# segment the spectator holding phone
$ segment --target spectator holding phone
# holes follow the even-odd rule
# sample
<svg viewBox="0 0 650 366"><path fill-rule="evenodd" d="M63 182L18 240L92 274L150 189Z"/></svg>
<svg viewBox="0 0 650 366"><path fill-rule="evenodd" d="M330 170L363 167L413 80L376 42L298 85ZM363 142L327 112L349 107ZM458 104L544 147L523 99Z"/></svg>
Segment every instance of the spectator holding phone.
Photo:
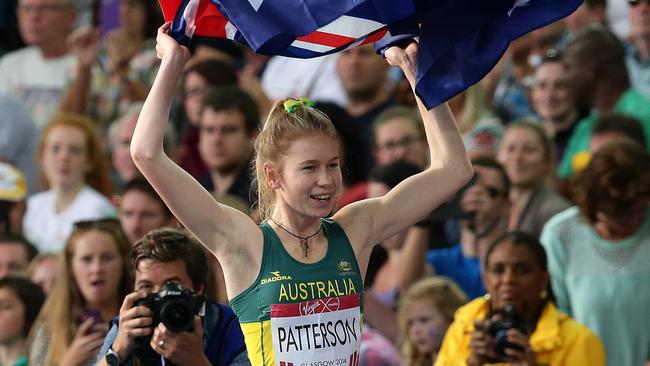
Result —
<svg viewBox="0 0 650 366"><path fill-rule="evenodd" d="M27 359L24 353L24 348L27 335L38 314L45 299L45 295L39 286L26 279L17 277L7 277L0 280L0 365L15 366L26 365Z"/></svg>
<svg viewBox="0 0 650 366"><path fill-rule="evenodd" d="M123 116L131 104L143 100L148 93L159 64L156 57L154 41L157 27L163 22L162 15L155 1L147 0L120 0L118 15L119 27L107 34L101 44L97 29L90 27L79 27L67 38L70 49L76 60L76 76L68 88L61 102L60 109L67 112L87 114L105 128L109 122Z"/></svg>
<svg viewBox="0 0 650 366"><path fill-rule="evenodd" d="M102 366L161 365L172 363L178 366L222 365L220 366L249 365L243 336L237 319L230 307L210 301L205 302L198 313L193 316L192 329L187 331L173 331L169 329L164 318L149 301L154 296L162 296L162 290L173 284L192 291L193 295L202 295L206 289L208 280L208 261L202 246L179 230L165 228L151 231L135 244L131 253L131 259L135 273L135 292L126 296L101 349L97 363ZM153 324L154 319L160 320L160 324Z"/></svg>
<svg viewBox="0 0 650 366"><path fill-rule="evenodd" d="M490 245L485 255L485 263L482 275L489 295L476 299L459 309L446 334L435 365L464 365L475 366L491 363L508 362L513 365L530 366L542 364L564 366L581 365L600 366L605 365L604 349L598 337L587 328L558 310L554 304L547 267L547 258L544 249L535 237L523 232L514 231L503 234Z"/></svg>
<svg viewBox="0 0 650 366"><path fill-rule="evenodd" d="M38 318L30 336L29 360L31 365L62 366L71 366L94 365L95 358L102 344L107 328L107 322L118 313L121 301L130 291L132 286L130 264L126 259L131 247L117 220L105 220L77 222L60 258L59 273L55 286Z"/></svg>

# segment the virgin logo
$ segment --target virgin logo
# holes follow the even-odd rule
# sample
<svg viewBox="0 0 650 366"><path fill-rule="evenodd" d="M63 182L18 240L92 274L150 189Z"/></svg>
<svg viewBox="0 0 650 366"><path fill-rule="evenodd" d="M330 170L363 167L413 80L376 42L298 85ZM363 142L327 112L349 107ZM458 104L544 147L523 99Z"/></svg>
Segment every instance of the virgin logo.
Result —
<svg viewBox="0 0 650 366"><path fill-rule="evenodd" d="M300 315L309 315L318 313L322 313L338 311L340 307L340 300L337 298L327 298L323 299L313 300L305 302L301 302L299 306Z"/></svg>

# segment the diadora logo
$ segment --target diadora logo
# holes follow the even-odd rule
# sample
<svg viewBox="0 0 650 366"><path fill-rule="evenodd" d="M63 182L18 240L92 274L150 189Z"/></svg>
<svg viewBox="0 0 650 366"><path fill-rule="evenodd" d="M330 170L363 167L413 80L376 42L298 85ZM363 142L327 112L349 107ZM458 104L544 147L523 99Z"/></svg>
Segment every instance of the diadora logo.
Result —
<svg viewBox="0 0 650 366"><path fill-rule="evenodd" d="M260 284L264 284L272 282L288 280L292 280L292 277L289 275L282 275L281 276L280 271L270 271L272 272L268 272L273 276L271 277L265 278L261 280Z"/></svg>
<svg viewBox="0 0 650 366"><path fill-rule="evenodd" d="M339 271L344 272L348 272L352 271L352 266L350 262L343 260L341 260L337 265Z"/></svg>

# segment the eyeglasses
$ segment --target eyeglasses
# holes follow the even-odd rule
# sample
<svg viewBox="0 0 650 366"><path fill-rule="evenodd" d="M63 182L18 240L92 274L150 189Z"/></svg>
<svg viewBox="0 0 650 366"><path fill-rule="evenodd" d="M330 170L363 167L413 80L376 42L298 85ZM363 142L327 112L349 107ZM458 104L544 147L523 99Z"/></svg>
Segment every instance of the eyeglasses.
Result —
<svg viewBox="0 0 650 366"><path fill-rule="evenodd" d="M64 9L69 8L69 5L63 4L52 4L30 5L26 5L22 4L17 7L17 12L22 14L35 13L52 13L58 11L60 11Z"/></svg>
<svg viewBox="0 0 650 366"><path fill-rule="evenodd" d="M635 7L640 4L643 0L628 0L628 2L629 6L634 7ZM645 0L646 5L649 5L650 7L650 0Z"/></svg>
<svg viewBox="0 0 650 366"><path fill-rule="evenodd" d="M503 195L503 192L499 189L495 187L487 186L483 186L486 190L491 198L494 198L492 199L499 197Z"/></svg>
<svg viewBox="0 0 650 366"><path fill-rule="evenodd" d="M207 88L201 87L199 88L193 88L188 90L184 92L184 98L190 98L196 96L200 96L204 94L206 92Z"/></svg>
<svg viewBox="0 0 650 366"><path fill-rule="evenodd" d="M375 145L378 150L382 150L388 152L393 152L399 148L408 148L421 141L421 137L408 136L400 140L394 141L388 141L384 143Z"/></svg>
<svg viewBox="0 0 650 366"><path fill-rule="evenodd" d="M73 230L81 230L95 228L108 228L112 229L117 228L122 228L119 220L115 218L102 218L102 219L78 221L73 224Z"/></svg>

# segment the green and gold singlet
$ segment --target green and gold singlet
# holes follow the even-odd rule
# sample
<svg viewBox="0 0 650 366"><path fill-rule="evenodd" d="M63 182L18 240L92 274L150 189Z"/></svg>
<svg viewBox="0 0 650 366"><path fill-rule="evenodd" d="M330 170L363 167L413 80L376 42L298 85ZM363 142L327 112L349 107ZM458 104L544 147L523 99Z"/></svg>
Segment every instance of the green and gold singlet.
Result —
<svg viewBox="0 0 650 366"><path fill-rule="evenodd" d="M323 259L313 264L302 263L291 257L272 228L266 222L260 225L264 238L262 263L260 272L253 285L231 300L231 305L238 317L245 337L248 355L253 366L276 366L357 365L361 335L363 282L353 249L345 233L337 223L329 219L321 219L328 242L327 253Z"/></svg>

